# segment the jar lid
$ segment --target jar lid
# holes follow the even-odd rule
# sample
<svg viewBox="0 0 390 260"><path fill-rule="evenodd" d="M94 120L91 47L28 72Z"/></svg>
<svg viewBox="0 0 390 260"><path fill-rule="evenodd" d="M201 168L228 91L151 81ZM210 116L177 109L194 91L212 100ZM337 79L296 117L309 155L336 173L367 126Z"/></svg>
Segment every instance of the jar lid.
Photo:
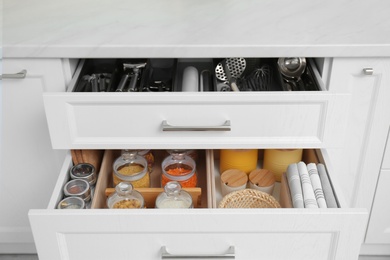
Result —
<svg viewBox="0 0 390 260"><path fill-rule="evenodd" d="M59 202L57 206L58 209L83 209L85 208L85 204L84 200L78 197L67 197Z"/></svg>
<svg viewBox="0 0 390 260"><path fill-rule="evenodd" d="M66 183L63 190L64 190L64 195L68 197L79 197L83 199L85 201L89 201L91 198L91 192L89 183L87 181L80 179L76 179L70 181Z"/></svg>
<svg viewBox="0 0 390 260"><path fill-rule="evenodd" d="M272 186L275 182L275 175L270 171L266 169L255 169L257 170L253 170L249 175L249 181L255 185L261 187L265 187Z"/></svg>
<svg viewBox="0 0 390 260"><path fill-rule="evenodd" d="M236 169L231 169L224 171L221 176L221 181L227 185L227 186L234 187L239 187L243 185L248 182L248 177L246 173L244 171Z"/></svg>
<svg viewBox="0 0 390 260"><path fill-rule="evenodd" d="M95 170L94 166L88 163L79 163L81 164L77 164L70 169L70 177L73 179L82 179L88 181L91 186L92 186L96 183L96 179L97 179Z"/></svg>

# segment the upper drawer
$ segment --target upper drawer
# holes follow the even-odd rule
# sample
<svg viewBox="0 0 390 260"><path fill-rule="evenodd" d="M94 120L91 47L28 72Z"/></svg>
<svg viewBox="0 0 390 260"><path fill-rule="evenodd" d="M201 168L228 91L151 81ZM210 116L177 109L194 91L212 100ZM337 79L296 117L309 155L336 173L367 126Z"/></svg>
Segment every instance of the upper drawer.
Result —
<svg viewBox="0 0 390 260"><path fill-rule="evenodd" d="M38 252L41 259L162 259L164 246L171 254L186 255L197 255L196 259L202 259L202 255L216 255L226 253L230 245L235 248L234 259L354 259L358 256L365 229L367 217L366 210L348 208L342 198L342 191L337 182L337 174L332 172L326 151L317 151L318 160L326 165L340 208L316 209L275 208L271 209L216 209L215 205L221 195L217 179L219 175L218 160L214 155L215 151L199 152L197 172L202 193L201 208L191 209L107 209L105 205L105 191L112 181L112 164L117 156L111 151L106 151L101 168L94 198L93 209L77 210L59 210L55 208L62 195L62 189L69 177L68 171L71 166L71 156L67 157L47 209L29 211L29 216ZM161 160L156 157L156 161L152 176L158 180L160 173L158 167ZM277 186L273 192L277 198ZM152 180L153 184L159 183ZM163 259L174 259L168 257Z"/></svg>
<svg viewBox="0 0 390 260"><path fill-rule="evenodd" d="M199 149L210 148L252 148L273 147L278 148L301 147L334 147L341 143L344 132L349 101L349 94L330 92L325 89L318 72L312 62L313 75L318 83L320 91L263 91L241 92L130 92L72 92L82 74L85 61L81 63L68 90L66 93L50 92L44 94L45 107L53 148L60 149L98 149L107 148L111 149L132 148L195 148ZM176 76L178 82L183 77ZM198 65L194 59L191 64ZM177 74L184 72L178 69Z"/></svg>

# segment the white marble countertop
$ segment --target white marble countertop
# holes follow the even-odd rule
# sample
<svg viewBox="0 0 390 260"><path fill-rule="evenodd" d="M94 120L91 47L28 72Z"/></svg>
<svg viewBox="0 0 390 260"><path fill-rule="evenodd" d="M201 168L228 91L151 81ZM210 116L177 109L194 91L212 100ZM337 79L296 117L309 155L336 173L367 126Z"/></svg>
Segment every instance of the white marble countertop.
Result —
<svg viewBox="0 0 390 260"><path fill-rule="evenodd" d="M390 0L355 1L351 0L154 0L67 0L63 1L43 0L3 0L3 57L67 57L71 58L106 57L243 57L281 57L285 56L326 57L390 57Z"/></svg>

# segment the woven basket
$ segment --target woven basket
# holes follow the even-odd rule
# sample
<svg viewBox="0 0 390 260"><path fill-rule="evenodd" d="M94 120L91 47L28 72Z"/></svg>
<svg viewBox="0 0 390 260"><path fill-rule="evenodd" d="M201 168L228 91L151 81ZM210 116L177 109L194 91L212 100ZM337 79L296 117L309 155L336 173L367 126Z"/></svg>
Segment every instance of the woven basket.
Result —
<svg viewBox="0 0 390 260"><path fill-rule="evenodd" d="M219 208L279 208L281 207L278 201L272 196L264 192L258 190L250 189L245 189L243 190L235 191L230 193L223 198L219 204Z"/></svg>

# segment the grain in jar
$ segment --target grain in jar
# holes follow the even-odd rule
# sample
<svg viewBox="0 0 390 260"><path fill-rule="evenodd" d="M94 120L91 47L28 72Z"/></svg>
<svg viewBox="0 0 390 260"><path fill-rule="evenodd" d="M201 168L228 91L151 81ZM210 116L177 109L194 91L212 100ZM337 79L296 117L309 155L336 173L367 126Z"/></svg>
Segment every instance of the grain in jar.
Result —
<svg viewBox="0 0 390 260"><path fill-rule="evenodd" d="M146 188L150 187L150 174L148 170L148 164L145 158L137 154L137 152L128 150L122 150L121 157L117 158L113 165L113 183L116 187L121 181L130 182L134 188Z"/></svg>
<svg viewBox="0 0 390 260"><path fill-rule="evenodd" d="M108 208L113 209L131 209L144 208L144 199L142 195L138 191L134 190L134 189L133 185L129 182L120 182L115 188L115 192L110 195L107 199L107 204Z"/></svg>

